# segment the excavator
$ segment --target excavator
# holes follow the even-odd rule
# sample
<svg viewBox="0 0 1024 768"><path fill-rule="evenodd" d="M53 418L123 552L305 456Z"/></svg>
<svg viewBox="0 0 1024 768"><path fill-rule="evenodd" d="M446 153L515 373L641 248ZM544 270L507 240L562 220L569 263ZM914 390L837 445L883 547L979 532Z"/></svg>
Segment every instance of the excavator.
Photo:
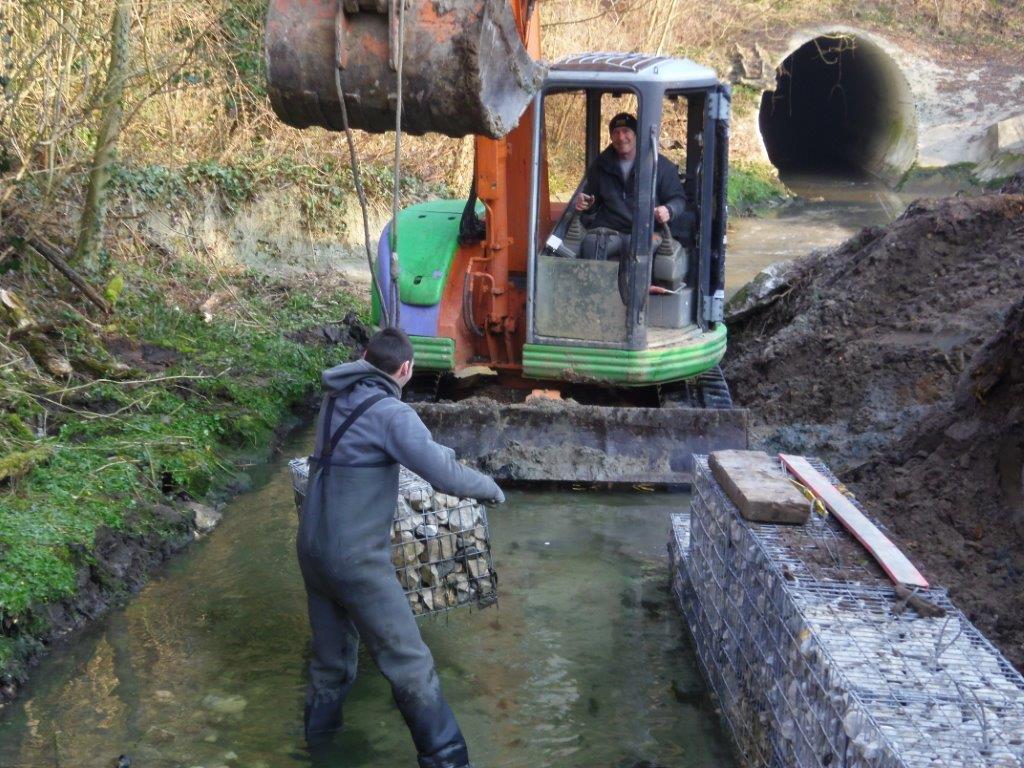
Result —
<svg viewBox="0 0 1024 768"><path fill-rule="evenodd" d="M266 29L268 92L277 117L293 127L382 133L395 130L399 107L402 133L474 137L474 171L468 198L418 203L403 209L380 236L372 288L374 322L404 328L414 344L417 379L407 393L436 439L503 480L620 484L688 485L693 454L747 446L747 411L734 407L719 366L728 338L723 318L730 89L709 69L686 59L630 53L578 54L547 65L541 59L539 6L534 0L270 0ZM607 118L625 108L637 117L633 227L616 258L607 258L610 231L588 225L573 204L605 142ZM674 152L686 200L688 227L657 226L653 213L659 154Z"/></svg>

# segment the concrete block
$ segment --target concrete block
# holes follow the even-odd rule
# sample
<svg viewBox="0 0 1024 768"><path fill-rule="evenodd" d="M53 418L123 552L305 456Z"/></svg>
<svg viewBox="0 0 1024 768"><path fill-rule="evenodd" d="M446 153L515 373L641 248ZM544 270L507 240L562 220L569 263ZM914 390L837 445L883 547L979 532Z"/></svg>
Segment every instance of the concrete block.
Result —
<svg viewBox="0 0 1024 768"><path fill-rule="evenodd" d="M991 155L1006 153L1017 153L1024 152L1024 114L1019 114L996 123L990 126L986 137L989 151Z"/></svg>
<svg viewBox="0 0 1024 768"><path fill-rule="evenodd" d="M727 450L710 453L709 464L715 478L746 520L761 522L801 524L807 521L810 511L810 503L791 482L788 476L771 456L761 451Z"/></svg>

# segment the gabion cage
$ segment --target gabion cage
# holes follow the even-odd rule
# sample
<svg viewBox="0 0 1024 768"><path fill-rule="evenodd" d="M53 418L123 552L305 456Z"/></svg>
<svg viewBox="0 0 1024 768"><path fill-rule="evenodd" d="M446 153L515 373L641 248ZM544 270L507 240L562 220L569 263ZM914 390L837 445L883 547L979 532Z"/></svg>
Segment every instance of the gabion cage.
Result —
<svg viewBox="0 0 1024 768"><path fill-rule="evenodd" d="M946 610L944 618L925 618L903 605L881 570L835 520L815 515L803 526L746 522L715 480L704 457L695 457L694 493L690 513L672 515L671 558L673 590L687 621L702 671L720 702L721 710L747 765L786 768L1024 767L1024 679L953 604L943 590L922 590L921 595ZM820 462L813 462L833 483L838 482Z"/></svg>
<svg viewBox="0 0 1024 768"><path fill-rule="evenodd" d="M485 507L469 497L463 499L437 492L424 479L401 466L398 496L391 534L391 558L396 570L396 577L403 588L414 614L418 616L439 614L458 607L487 607L497 602L497 574L492 564L489 526ZM290 462L296 504L300 514L309 476L309 466L307 458L297 458Z"/></svg>

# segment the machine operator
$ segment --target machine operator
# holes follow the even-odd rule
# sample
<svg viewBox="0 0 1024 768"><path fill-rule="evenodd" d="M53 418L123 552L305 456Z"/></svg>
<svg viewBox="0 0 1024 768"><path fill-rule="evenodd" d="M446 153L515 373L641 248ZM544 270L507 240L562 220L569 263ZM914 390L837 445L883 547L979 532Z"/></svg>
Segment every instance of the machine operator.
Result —
<svg viewBox="0 0 1024 768"><path fill-rule="evenodd" d="M635 179L635 162L637 154L637 120L632 114L624 112L614 116L609 123L610 144L598 157L588 170L583 188L574 201L575 210L581 213L582 222L588 229L607 228L627 236L631 233L633 222ZM685 225L692 226L692 213L685 211L685 196L678 167L667 158L659 154L658 159L654 219L659 228L668 223L675 237L683 236Z"/></svg>

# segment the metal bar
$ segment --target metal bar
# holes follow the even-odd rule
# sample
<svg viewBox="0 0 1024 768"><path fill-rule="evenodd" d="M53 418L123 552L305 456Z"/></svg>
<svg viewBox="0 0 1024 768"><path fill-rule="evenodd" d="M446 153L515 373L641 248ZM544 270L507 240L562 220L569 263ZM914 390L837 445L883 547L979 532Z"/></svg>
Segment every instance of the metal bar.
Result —
<svg viewBox="0 0 1024 768"><path fill-rule="evenodd" d="M927 588L929 584L918 570L890 539L879 529L823 475L810 464L804 457L780 454L780 458L786 468L821 500L850 533L864 546L894 582Z"/></svg>
<svg viewBox="0 0 1024 768"><path fill-rule="evenodd" d="M536 280L537 238L539 194L540 154L542 115L542 94L537 94L533 100L530 172L530 194L529 198L527 258L526 341L532 344L536 339L534 328L534 311Z"/></svg>

